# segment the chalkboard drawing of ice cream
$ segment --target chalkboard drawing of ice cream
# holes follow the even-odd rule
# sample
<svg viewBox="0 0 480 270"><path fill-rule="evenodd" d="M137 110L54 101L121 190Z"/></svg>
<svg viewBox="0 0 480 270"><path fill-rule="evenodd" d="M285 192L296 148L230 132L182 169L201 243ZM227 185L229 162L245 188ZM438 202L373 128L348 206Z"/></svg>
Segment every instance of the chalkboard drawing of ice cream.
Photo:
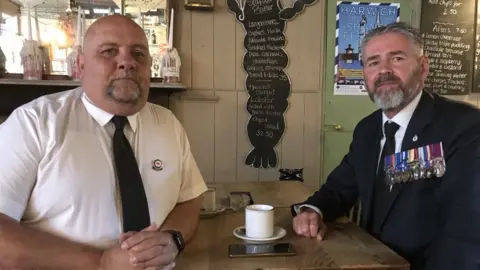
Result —
<svg viewBox="0 0 480 270"><path fill-rule="evenodd" d="M304 10L305 6L313 4L316 0L295 0L292 5L292 0L227 0L230 11L235 14L237 21L243 25L246 33L244 40L245 54L243 60L243 65L246 72L246 87L249 97L246 108L250 116L247 126L247 133L253 148L247 155L245 164L258 168L271 168L277 166L278 160L275 148L283 136L285 129L285 120L284 115L289 105L288 100L291 90L290 80L285 71L289 61L288 56L284 49L286 42L285 32L286 21L293 19L296 15ZM283 1L287 1L291 4L284 8Z"/></svg>

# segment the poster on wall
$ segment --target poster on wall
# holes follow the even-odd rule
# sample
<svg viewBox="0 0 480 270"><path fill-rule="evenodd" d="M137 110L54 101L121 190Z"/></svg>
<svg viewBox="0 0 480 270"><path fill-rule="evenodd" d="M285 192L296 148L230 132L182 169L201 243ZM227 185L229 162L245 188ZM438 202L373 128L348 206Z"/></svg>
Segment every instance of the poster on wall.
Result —
<svg viewBox="0 0 480 270"><path fill-rule="evenodd" d="M347 2L337 1L336 29L335 62L334 95L367 95L367 93L363 77L362 62L362 53L360 45L365 34L370 30L380 26L399 21L400 15L400 3L375 3Z"/></svg>

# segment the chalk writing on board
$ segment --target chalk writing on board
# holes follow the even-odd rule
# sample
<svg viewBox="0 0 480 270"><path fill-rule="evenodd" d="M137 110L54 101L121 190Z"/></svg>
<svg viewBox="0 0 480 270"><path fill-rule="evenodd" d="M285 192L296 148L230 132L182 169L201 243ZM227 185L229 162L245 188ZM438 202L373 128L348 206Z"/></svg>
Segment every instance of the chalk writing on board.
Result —
<svg viewBox="0 0 480 270"><path fill-rule="evenodd" d="M474 1L470 0L424 0L424 6L422 9L422 14L421 31L424 37L424 50L429 59L430 71L425 83L425 87L427 90L441 94L467 94L471 91L472 83L474 43L473 42L473 18L465 18L474 8Z"/></svg>
<svg viewBox="0 0 480 270"><path fill-rule="evenodd" d="M479 93L480 91L480 18L478 13L480 13L480 4L478 5L477 16L477 20L476 35L475 42L476 40L475 52L474 79L472 91L473 92Z"/></svg>
<svg viewBox="0 0 480 270"><path fill-rule="evenodd" d="M434 26L431 33L426 34L425 39L425 50L429 52L428 55L431 58L430 65L431 70L433 71L427 79L427 84L428 84L435 89L446 89L455 91L464 92L468 84L468 67L464 67L465 62L462 59L465 53L471 50L471 45L463 42L461 37L455 35L455 33L465 33L467 29L455 27L453 24L445 24L437 22L433 22Z"/></svg>
<svg viewBox="0 0 480 270"><path fill-rule="evenodd" d="M448 16L449 15L458 15L458 10L456 9L462 5L461 1L441 0L429 0L428 3L431 4L438 5L442 6L443 10L442 15Z"/></svg>
<svg viewBox="0 0 480 270"><path fill-rule="evenodd" d="M238 22L242 24L246 32L244 40L244 46L246 50L243 60L243 65L246 72L246 86L249 96L246 106L246 110L251 116L247 125L247 133L253 148L248 154L245 160L245 164L258 168L277 167L278 160L275 148L283 136L285 129L285 121L284 114L287 110L291 84L288 76L285 71L288 64L288 56L284 49L286 38L284 33L286 21L295 17L306 5L313 4L314 0L296 0L292 7L283 8L280 0L226 0L229 8L236 16Z"/></svg>

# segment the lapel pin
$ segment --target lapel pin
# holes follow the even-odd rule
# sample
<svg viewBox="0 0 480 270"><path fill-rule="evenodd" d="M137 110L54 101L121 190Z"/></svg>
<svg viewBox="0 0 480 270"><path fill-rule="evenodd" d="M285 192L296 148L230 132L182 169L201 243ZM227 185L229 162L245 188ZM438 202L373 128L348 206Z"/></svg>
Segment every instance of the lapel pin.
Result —
<svg viewBox="0 0 480 270"><path fill-rule="evenodd" d="M155 159L152 163L152 169L154 169L156 171L162 171L163 169L163 162L159 159Z"/></svg>
<svg viewBox="0 0 480 270"><path fill-rule="evenodd" d="M412 140L414 141L412 142L416 142L418 140L418 136L416 135L415 135Z"/></svg>

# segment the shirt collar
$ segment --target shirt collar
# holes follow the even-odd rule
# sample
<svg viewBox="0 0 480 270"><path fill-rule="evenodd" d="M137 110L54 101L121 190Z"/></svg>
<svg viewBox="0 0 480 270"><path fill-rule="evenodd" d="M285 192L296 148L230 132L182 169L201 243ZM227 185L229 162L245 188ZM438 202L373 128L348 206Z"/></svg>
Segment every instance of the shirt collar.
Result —
<svg viewBox="0 0 480 270"><path fill-rule="evenodd" d="M102 127L109 123L110 121L114 115L110 113L105 111L93 104L93 103L89 98L85 92L83 92L82 95L82 101L87 111ZM135 114L127 116L128 121L131 128L134 133L136 132L137 128L137 115L138 113Z"/></svg>
<svg viewBox="0 0 480 270"><path fill-rule="evenodd" d="M400 126L402 128L406 129L421 98L422 92L424 91L420 91L414 99L398 113L391 119L389 119L383 112L383 118L382 123L385 124L385 122L389 121L389 120L394 122ZM382 127L383 129L383 124Z"/></svg>

